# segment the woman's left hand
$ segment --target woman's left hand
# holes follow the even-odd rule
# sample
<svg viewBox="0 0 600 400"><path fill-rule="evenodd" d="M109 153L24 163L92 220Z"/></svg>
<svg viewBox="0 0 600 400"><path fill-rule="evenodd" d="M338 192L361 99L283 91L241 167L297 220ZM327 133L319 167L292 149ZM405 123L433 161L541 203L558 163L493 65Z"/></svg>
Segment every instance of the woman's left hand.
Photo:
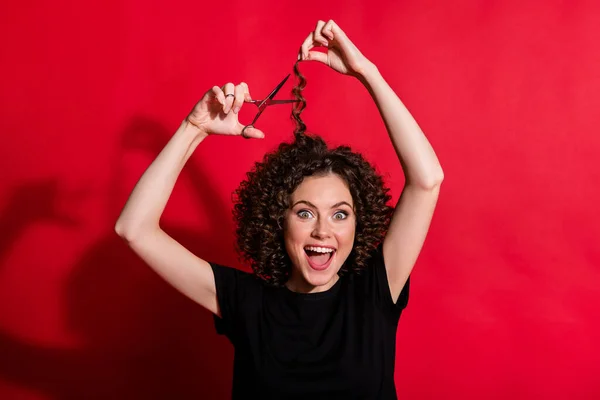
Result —
<svg viewBox="0 0 600 400"><path fill-rule="evenodd" d="M318 21L316 29L308 35L301 47L299 53L299 59L303 61L318 61L327 65L336 71L345 74L355 76L361 76L372 64L358 49L350 40L343 31L332 19L327 22ZM311 50L315 47L321 47L327 47L327 53Z"/></svg>

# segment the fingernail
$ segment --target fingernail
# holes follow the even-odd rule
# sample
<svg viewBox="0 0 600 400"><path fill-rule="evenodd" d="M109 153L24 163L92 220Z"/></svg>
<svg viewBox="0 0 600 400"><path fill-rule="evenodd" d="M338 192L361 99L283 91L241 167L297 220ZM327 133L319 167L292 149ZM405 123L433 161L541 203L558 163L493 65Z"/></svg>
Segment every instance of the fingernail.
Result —
<svg viewBox="0 0 600 400"><path fill-rule="evenodd" d="M240 108L239 106L236 106L233 110L236 115L239 111L240 109Z"/></svg>

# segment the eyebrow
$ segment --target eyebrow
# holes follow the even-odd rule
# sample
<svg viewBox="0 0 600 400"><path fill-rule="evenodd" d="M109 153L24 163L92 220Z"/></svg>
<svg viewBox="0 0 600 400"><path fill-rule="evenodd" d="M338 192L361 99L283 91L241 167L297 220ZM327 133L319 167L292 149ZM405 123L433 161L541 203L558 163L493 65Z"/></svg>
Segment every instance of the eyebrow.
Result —
<svg viewBox="0 0 600 400"><path fill-rule="evenodd" d="M301 203L305 204L315 209L319 209L315 205L310 202L306 200L300 200L298 201L292 205L292 208ZM346 201L342 201L335 204L331 207L332 209L335 208L345 205L352 209L354 208Z"/></svg>

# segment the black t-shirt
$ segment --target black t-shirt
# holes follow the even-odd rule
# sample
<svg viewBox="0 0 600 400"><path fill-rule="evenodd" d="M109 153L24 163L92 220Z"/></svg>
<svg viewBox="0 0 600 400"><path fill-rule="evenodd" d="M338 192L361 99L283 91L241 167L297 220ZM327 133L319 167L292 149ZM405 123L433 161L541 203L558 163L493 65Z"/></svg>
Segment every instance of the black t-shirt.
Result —
<svg viewBox="0 0 600 400"><path fill-rule="evenodd" d="M260 398L265 399L396 399L394 380L394 364L397 323L408 300L409 280L395 303L391 298L381 247L373 255L369 266L360 274L342 277L328 291L308 294L295 293L285 287L275 288L266 285L252 274L211 263L215 278L217 295L222 317L215 317L216 332L226 335L235 346L232 399Z"/></svg>

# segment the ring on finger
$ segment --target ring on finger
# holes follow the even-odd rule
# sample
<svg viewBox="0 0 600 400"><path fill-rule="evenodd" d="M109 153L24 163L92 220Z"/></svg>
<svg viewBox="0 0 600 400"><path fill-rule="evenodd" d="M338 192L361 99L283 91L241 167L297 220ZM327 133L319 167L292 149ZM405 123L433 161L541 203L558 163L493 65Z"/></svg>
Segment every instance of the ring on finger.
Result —
<svg viewBox="0 0 600 400"><path fill-rule="evenodd" d="M232 93L228 93L230 94L226 94L225 97L231 97L229 96L234 97L236 96Z"/></svg>

